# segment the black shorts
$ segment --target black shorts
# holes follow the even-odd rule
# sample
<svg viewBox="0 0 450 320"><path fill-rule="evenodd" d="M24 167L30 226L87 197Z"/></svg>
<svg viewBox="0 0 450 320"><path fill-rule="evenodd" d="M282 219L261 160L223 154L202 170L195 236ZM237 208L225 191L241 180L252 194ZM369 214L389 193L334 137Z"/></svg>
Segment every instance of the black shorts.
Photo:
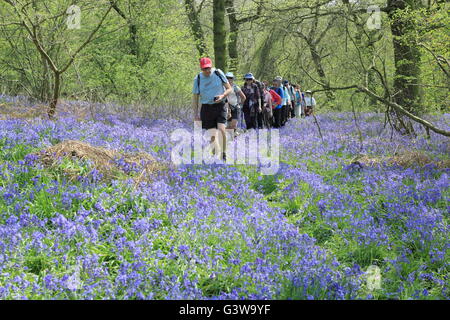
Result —
<svg viewBox="0 0 450 320"><path fill-rule="evenodd" d="M235 106L230 105L231 113L231 119L234 120L239 120L240 112L241 111L239 105Z"/></svg>
<svg viewBox="0 0 450 320"><path fill-rule="evenodd" d="M202 122L202 129L208 129L217 128L217 123L227 124L227 108L225 102L213 104L202 104L200 113L200 117Z"/></svg>

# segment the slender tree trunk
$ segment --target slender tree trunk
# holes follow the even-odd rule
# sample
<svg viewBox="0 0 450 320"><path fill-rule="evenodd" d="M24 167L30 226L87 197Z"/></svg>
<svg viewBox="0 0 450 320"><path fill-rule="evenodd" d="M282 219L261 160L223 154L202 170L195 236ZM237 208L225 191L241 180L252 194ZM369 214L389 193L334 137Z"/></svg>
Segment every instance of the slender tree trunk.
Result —
<svg viewBox="0 0 450 320"><path fill-rule="evenodd" d="M124 12L120 9L115 1L111 0L110 1L110 3L113 9L127 22L129 33L130 38L128 41L129 52L136 57L140 56L139 55L138 29L137 25L131 17L127 17Z"/></svg>
<svg viewBox="0 0 450 320"><path fill-rule="evenodd" d="M279 46L279 31L275 28L268 31L264 41L261 46L257 51L254 59L252 59L253 63L248 66L249 69L255 70L255 74L258 78L269 79L274 76L275 73L277 73L276 64L276 57L274 57L270 54L274 47Z"/></svg>
<svg viewBox="0 0 450 320"><path fill-rule="evenodd" d="M138 33L138 29L137 25L131 22L129 22L129 28L130 36L129 45L130 49L130 53L136 57L139 58L139 48Z"/></svg>
<svg viewBox="0 0 450 320"><path fill-rule="evenodd" d="M48 64L44 57L42 55L41 57L41 61L43 68L42 79L40 91L40 95L39 99L43 102L48 102L49 100L50 94L49 96L50 88L50 76Z"/></svg>
<svg viewBox="0 0 450 320"><path fill-rule="evenodd" d="M199 16L199 12L196 10L194 0L184 0L186 13L188 17L193 36L195 40L198 53L200 57L204 57L204 56L208 55L208 52L203 31L200 23Z"/></svg>
<svg viewBox="0 0 450 320"><path fill-rule="evenodd" d="M56 108L60 94L61 84L61 73L59 72L54 72L54 82L53 95L50 101L48 112L48 115L50 119L54 119L55 111L56 113Z"/></svg>
<svg viewBox="0 0 450 320"><path fill-rule="evenodd" d="M362 53L363 57L371 57L374 55L375 51L374 43L373 39L378 31L371 31L365 32L365 22L356 12L352 11L351 6L348 0L342 2L347 5L348 13L352 18L354 24L357 30L353 37L355 46L357 47L358 51ZM376 91L376 80L377 80L373 71L369 72L367 76L367 81L366 85L368 89L374 92ZM374 97L370 96L365 107L376 106L378 101ZM367 41L363 41L363 36L365 34L369 37L364 39ZM346 32L350 32L348 30L348 25L346 25ZM348 17L346 20L346 24L348 24ZM365 78L360 80L366 80Z"/></svg>
<svg viewBox="0 0 450 320"><path fill-rule="evenodd" d="M213 0L213 20L214 46L215 66L220 69L225 70L227 66L226 34L225 21L225 0Z"/></svg>
<svg viewBox="0 0 450 320"><path fill-rule="evenodd" d="M228 45L228 54L229 58L228 65L228 70L232 72L237 71L239 62L238 55L237 43L238 37L239 24L236 17L236 11L234 5L234 0L225 0L226 9L227 11L230 28L229 38Z"/></svg>
<svg viewBox="0 0 450 320"><path fill-rule="evenodd" d="M326 74L322 65L322 59L319 54L317 50L317 48L315 44L309 41L307 42L311 55L316 71L320 78L322 83L325 84L324 89L327 89L325 93L329 102L335 101L335 97L333 92L329 90L328 89L330 88L329 84L329 80L327 79Z"/></svg>

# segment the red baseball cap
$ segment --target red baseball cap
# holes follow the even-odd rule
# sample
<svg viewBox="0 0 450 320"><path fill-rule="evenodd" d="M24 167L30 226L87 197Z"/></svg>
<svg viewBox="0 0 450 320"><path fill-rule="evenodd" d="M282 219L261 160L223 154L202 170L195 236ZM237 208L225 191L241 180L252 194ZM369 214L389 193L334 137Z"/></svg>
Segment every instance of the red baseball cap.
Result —
<svg viewBox="0 0 450 320"><path fill-rule="evenodd" d="M212 66L212 62L210 58L205 57L200 59L200 68L202 69L207 68L211 68Z"/></svg>

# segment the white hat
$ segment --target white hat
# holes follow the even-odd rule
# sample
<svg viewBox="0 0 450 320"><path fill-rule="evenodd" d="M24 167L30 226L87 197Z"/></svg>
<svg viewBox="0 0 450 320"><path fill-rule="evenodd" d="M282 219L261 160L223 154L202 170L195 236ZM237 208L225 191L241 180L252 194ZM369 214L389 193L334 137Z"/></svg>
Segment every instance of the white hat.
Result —
<svg viewBox="0 0 450 320"><path fill-rule="evenodd" d="M233 78L234 80L235 77L233 73L232 72L228 72L228 74L227 72L225 76L228 78Z"/></svg>

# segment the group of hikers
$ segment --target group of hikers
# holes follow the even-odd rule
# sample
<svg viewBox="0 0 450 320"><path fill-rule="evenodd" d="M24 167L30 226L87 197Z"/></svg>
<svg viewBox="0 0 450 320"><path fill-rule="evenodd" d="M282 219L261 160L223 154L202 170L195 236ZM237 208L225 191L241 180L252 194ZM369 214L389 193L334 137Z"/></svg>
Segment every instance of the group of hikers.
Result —
<svg viewBox="0 0 450 320"><path fill-rule="evenodd" d="M272 86L266 81L257 81L252 73L247 73L244 77L245 84L240 88L235 82L235 77L232 72L225 73L219 69L213 68L211 59L206 57L200 59L200 67L202 71L195 77L193 87L193 108L195 121L201 121L203 129L216 131L216 129L223 133L223 137L225 140L225 129L231 129L237 134L237 128L254 129L279 128L285 125L290 118L299 117L304 117L312 115L316 106L316 102L310 89L303 93L299 85L293 85L288 81L279 76L273 79ZM226 158L225 151L226 140L222 148L224 158ZM215 132L212 133L212 140L214 140ZM201 106L199 112L199 101Z"/></svg>

